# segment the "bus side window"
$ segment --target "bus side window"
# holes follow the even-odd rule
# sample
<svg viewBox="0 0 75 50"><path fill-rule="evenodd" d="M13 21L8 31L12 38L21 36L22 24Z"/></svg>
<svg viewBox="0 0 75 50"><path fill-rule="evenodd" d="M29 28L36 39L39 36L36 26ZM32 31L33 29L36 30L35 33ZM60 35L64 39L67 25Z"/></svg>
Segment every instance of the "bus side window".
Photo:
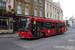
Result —
<svg viewBox="0 0 75 50"><path fill-rule="evenodd" d="M52 23L52 29L55 29L55 23Z"/></svg>
<svg viewBox="0 0 75 50"><path fill-rule="evenodd" d="M46 22L47 26L47 29L52 29L51 22Z"/></svg>
<svg viewBox="0 0 75 50"><path fill-rule="evenodd" d="M46 25L45 22L41 22L41 29L46 29Z"/></svg>
<svg viewBox="0 0 75 50"><path fill-rule="evenodd" d="M62 23L60 23L60 28L62 28Z"/></svg>
<svg viewBox="0 0 75 50"><path fill-rule="evenodd" d="M62 23L62 27L64 27L64 23Z"/></svg>

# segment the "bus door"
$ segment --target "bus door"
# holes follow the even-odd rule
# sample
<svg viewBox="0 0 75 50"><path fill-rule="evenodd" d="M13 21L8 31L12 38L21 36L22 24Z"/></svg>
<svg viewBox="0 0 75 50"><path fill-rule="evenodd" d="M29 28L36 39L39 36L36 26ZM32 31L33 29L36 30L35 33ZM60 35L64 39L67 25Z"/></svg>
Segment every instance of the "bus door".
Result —
<svg viewBox="0 0 75 50"><path fill-rule="evenodd" d="M40 22L38 21L32 21L33 25L32 23L32 30L33 38L38 37L40 37Z"/></svg>
<svg viewBox="0 0 75 50"><path fill-rule="evenodd" d="M56 34L59 34L59 26L57 22L56 25Z"/></svg>

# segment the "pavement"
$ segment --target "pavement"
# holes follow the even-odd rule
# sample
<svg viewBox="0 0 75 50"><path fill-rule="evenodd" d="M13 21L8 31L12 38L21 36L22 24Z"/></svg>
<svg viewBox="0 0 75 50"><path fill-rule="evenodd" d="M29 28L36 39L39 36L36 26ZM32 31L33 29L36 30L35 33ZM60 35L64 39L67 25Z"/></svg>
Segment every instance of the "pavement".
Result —
<svg viewBox="0 0 75 50"><path fill-rule="evenodd" d="M2 34L1 33L0 38L14 38L18 37L18 33L13 33L15 34Z"/></svg>

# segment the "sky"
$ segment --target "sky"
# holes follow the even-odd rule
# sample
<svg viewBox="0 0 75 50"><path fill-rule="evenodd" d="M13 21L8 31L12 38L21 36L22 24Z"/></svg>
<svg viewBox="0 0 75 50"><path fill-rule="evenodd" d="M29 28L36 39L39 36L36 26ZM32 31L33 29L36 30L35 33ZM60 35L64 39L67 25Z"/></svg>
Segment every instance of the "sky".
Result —
<svg viewBox="0 0 75 50"><path fill-rule="evenodd" d="M74 18L75 16L75 0L54 0L52 1L57 2L59 1L61 6L61 8L63 11L63 19L65 20L67 16L67 20L68 19L73 16Z"/></svg>

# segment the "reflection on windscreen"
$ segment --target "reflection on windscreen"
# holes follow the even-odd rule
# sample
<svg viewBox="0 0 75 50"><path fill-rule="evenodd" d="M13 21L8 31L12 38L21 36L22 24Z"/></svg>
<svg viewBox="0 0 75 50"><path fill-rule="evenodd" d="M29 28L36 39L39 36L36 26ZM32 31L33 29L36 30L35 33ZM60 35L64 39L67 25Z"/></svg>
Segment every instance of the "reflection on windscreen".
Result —
<svg viewBox="0 0 75 50"><path fill-rule="evenodd" d="M21 31L29 31L30 19L31 18L23 18L20 20L19 29Z"/></svg>

